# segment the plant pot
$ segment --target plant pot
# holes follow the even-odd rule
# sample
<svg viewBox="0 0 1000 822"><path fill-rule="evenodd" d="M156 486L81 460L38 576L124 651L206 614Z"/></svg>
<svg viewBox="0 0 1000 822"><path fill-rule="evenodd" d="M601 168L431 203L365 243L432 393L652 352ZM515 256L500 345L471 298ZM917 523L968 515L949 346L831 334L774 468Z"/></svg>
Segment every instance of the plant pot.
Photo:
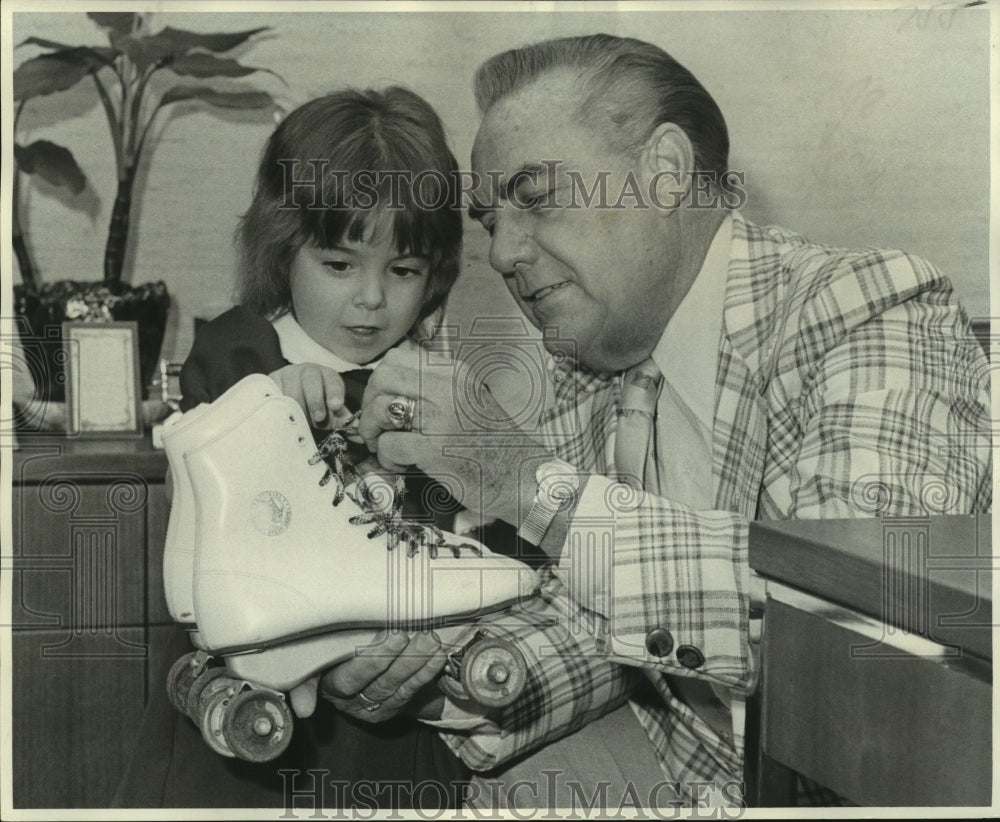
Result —
<svg viewBox="0 0 1000 822"><path fill-rule="evenodd" d="M138 328L140 374L143 400L148 397L149 387L155 374L165 332L170 300L165 284L160 281L133 286L121 283L112 285L102 282L83 282L63 280L31 288L21 284L15 285L15 311L18 318L22 344L26 351L33 350L39 373L34 374L38 397L41 401L60 402L65 400L65 383L62 326L63 321L107 322L116 321L136 321Z"/></svg>

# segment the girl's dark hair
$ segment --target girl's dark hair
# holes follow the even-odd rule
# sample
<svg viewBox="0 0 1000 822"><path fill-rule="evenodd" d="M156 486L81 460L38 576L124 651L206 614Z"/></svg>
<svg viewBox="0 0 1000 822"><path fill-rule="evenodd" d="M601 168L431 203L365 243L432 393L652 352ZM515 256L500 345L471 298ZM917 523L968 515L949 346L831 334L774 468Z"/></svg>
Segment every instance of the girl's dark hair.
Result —
<svg viewBox="0 0 1000 822"><path fill-rule="evenodd" d="M463 223L457 204L457 162L448 147L442 123L430 105L417 94L398 86L379 91L346 89L307 102L290 113L269 137L259 166L252 204L240 222L235 236L241 260L236 282L239 302L262 316L278 316L291 308L290 270L298 250L308 242L328 249L345 239L358 242L373 219L391 218L394 242L401 253L426 256L430 259L429 282L417 324L410 334L416 334L421 322L442 309L459 272Z"/></svg>

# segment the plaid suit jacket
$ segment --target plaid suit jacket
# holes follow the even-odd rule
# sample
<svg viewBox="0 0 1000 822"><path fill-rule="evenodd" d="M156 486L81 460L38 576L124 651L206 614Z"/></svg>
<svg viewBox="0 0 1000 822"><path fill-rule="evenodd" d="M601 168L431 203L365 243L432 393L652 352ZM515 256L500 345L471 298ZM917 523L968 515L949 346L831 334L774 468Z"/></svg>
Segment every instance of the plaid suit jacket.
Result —
<svg viewBox="0 0 1000 822"><path fill-rule="evenodd" d="M546 439L560 458L589 474L559 562L547 570L541 596L511 613L490 617L493 632L517 642L529 659L530 678L523 697L488 720L442 721L444 739L475 770L485 770L569 733L629 699L663 763L666 779L686 781L742 780L742 735L722 739L668 690L661 673L703 678L740 700L754 675L749 640L748 524L751 520L977 512L989 510L991 473L988 363L946 278L927 262L898 251L840 249L818 245L783 229L758 227L734 212L733 235L718 360L713 446L715 510L695 510L667 499L634 493L608 477L615 476L611 440L621 379L555 367L555 403L542 422ZM658 657L646 650L646 636L656 628L670 631L674 652ZM705 661L694 668L682 664L675 649L696 647ZM641 673L656 686L657 698L635 689Z"/></svg>

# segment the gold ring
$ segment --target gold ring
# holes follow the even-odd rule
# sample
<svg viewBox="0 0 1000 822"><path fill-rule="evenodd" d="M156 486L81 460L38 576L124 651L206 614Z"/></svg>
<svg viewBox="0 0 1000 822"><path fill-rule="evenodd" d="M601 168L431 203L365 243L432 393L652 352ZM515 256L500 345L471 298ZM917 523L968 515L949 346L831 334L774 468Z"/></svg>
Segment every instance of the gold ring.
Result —
<svg viewBox="0 0 1000 822"><path fill-rule="evenodd" d="M402 397L397 397L388 403L386 411L390 421L395 429L407 431L411 431L415 412L416 400L412 398Z"/></svg>
<svg viewBox="0 0 1000 822"><path fill-rule="evenodd" d="M356 695L364 704L365 710L369 712L374 712L378 710L382 707L382 702L376 702L364 695L363 691L359 691Z"/></svg>

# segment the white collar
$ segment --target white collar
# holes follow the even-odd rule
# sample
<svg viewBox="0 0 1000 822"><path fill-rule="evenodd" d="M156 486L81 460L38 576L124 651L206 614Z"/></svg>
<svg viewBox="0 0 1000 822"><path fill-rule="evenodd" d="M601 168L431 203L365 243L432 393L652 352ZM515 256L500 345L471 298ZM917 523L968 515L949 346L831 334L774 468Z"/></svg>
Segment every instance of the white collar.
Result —
<svg viewBox="0 0 1000 822"><path fill-rule="evenodd" d="M278 336L282 354L291 364L312 363L329 367L339 372L343 372L360 369L374 369L382 358L362 365L352 363L336 355L318 343L304 330L291 313L288 312L270 321Z"/></svg>
<svg viewBox="0 0 1000 822"><path fill-rule="evenodd" d="M697 276L667 325L652 354L652 358L665 377L680 395L698 420L711 429L714 419L715 389L719 341L722 328L726 283L731 252L732 232L732 217L728 214L718 228Z"/></svg>

